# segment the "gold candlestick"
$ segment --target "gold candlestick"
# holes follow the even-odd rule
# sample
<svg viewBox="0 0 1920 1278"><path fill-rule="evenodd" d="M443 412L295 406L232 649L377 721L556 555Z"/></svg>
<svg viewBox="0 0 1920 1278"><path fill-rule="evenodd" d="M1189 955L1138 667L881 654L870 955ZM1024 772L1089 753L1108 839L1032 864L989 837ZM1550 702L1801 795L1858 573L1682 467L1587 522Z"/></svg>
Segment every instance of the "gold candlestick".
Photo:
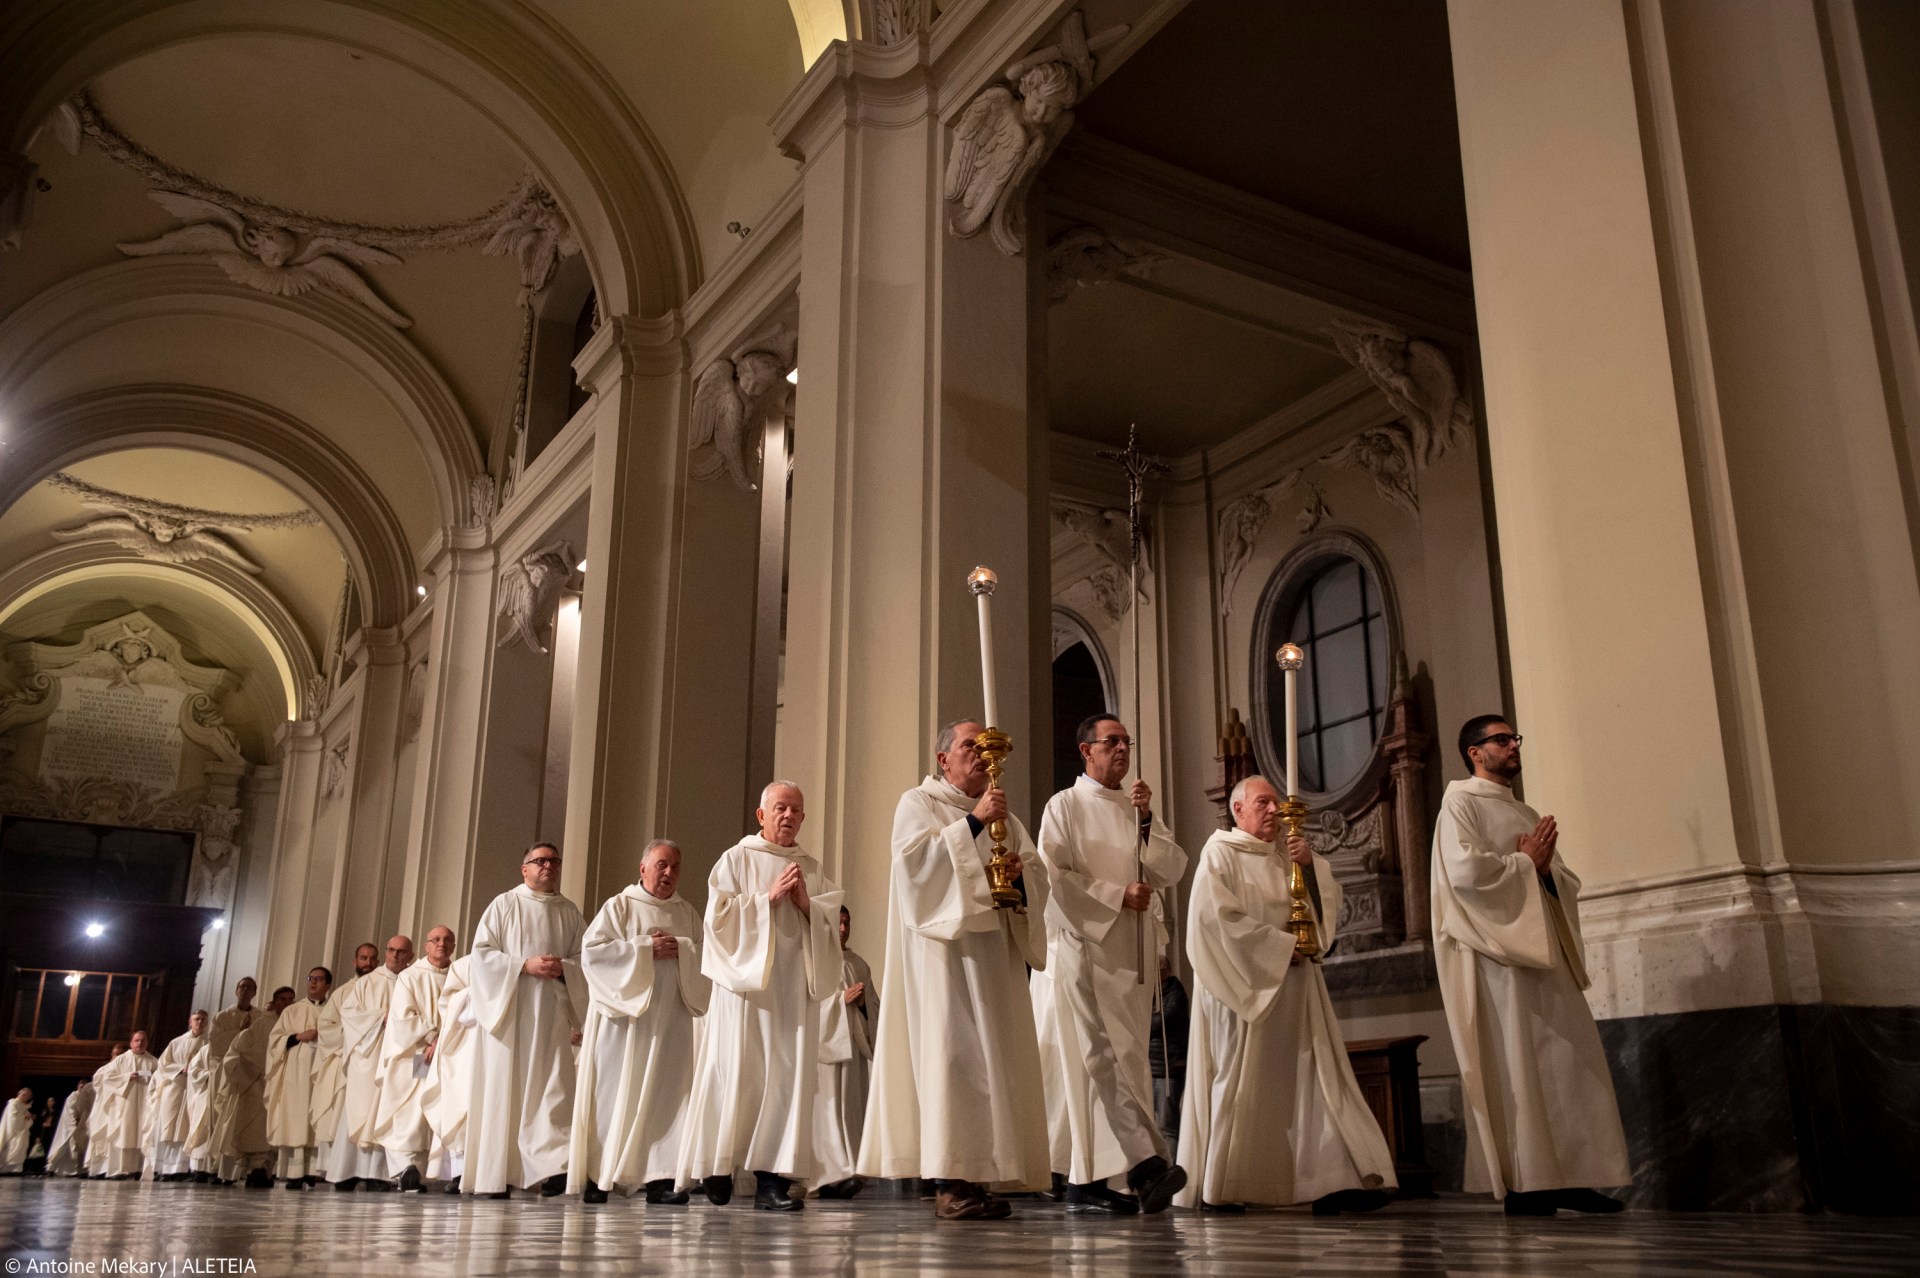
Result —
<svg viewBox="0 0 1920 1278"><path fill-rule="evenodd" d="M1292 962L1306 961L1316 963L1321 962L1321 953L1311 908L1305 868L1293 859L1289 848L1287 852L1289 867L1290 914L1287 926L1297 940ZM1307 805L1295 795L1290 795L1279 808L1279 817L1289 838L1301 833L1308 813Z"/></svg>
<svg viewBox="0 0 1920 1278"><path fill-rule="evenodd" d="M993 841L987 869L993 905L998 909L1009 909L1021 914L1027 913L1020 890L1015 885L1011 858L1005 845L1007 826L1005 820L996 820L988 824L987 830ZM991 786L999 787L1004 760L1012 749L1011 737L996 728L988 727L976 737L976 747L986 763Z"/></svg>

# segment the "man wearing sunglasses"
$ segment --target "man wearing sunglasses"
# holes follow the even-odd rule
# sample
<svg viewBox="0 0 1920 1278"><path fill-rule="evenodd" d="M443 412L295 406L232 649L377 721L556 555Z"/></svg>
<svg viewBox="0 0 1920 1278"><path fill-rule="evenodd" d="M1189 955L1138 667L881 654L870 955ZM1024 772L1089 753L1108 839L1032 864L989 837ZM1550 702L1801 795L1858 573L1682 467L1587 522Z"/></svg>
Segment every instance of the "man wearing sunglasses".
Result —
<svg viewBox="0 0 1920 1278"><path fill-rule="evenodd" d="M1552 1215L1560 1207L1583 1212L1618 1212L1623 1205L1592 1187L1628 1184L1632 1176L1612 1082L1593 1016L1581 992L1589 984L1578 915L1579 880L1557 855L1557 824L1552 816L1542 817L1512 793L1521 769L1521 737L1504 716L1482 715L1465 723L1457 744L1471 777L1449 784L1437 822L1431 872L1435 958L1452 1038L1460 1064L1468 1131L1465 1189L1493 1193L1509 1215Z"/></svg>

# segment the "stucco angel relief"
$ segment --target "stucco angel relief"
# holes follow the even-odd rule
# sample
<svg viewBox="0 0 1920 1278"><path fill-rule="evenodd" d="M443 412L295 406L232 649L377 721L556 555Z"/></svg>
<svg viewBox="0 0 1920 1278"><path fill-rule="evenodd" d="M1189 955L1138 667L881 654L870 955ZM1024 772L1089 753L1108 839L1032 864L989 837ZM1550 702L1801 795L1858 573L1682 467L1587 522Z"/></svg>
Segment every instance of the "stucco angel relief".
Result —
<svg viewBox="0 0 1920 1278"><path fill-rule="evenodd" d="M753 476L761 426L771 412L783 407L788 390L787 377L797 355L797 332L784 316L760 334L736 347L731 357L714 360L698 377L693 395L689 472L696 479L713 479L724 471L740 489L751 491L758 488Z"/></svg>
<svg viewBox="0 0 1920 1278"><path fill-rule="evenodd" d="M253 223L217 203L170 191L153 191L149 197L187 225L144 243L122 243L116 246L129 256L172 255L206 256L235 281L272 296L296 296L322 286L363 306L396 328L410 328L411 321L383 301L354 268L398 264L402 259L385 250L331 235L301 236L285 227Z"/></svg>
<svg viewBox="0 0 1920 1278"><path fill-rule="evenodd" d="M1094 52L1124 37L1129 27L1117 26L1088 39L1082 15L1076 10L1059 27L1059 41L1012 63L1003 74L1008 84L987 87L967 106L954 126L954 139L944 177L944 198L950 203L948 225L953 235L966 239L989 227L995 245L1008 256L1022 253L1025 235L1024 195L1035 175L1075 122L1070 108L1092 90L1094 79Z"/></svg>

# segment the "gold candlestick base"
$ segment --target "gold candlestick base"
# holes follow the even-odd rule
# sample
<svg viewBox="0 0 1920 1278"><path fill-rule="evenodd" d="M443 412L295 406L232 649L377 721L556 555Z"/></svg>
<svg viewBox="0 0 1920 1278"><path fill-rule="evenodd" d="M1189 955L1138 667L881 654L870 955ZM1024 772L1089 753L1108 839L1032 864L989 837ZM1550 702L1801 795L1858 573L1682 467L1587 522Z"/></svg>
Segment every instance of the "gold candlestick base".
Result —
<svg viewBox="0 0 1920 1278"><path fill-rule="evenodd" d="M1005 820L996 820L988 824L988 832L993 841L991 854L987 869L993 905L998 909L1008 909L1020 914L1026 913L1025 903L1014 881L1012 862L1005 845L1007 826ZM988 727L976 737L976 747L986 761L990 784L999 787L1004 760L1013 748L1011 738L999 729Z"/></svg>
<svg viewBox="0 0 1920 1278"><path fill-rule="evenodd" d="M1290 851L1284 854L1288 856L1291 905L1288 927L1297 941L1292 962L1321 962L1321 953L1311 909L1305 868L1292 860ZM1290 795L1280 807L1279 816L1288 837L1301 833L1308 813L1307 805L1297 796Z"/></svg>

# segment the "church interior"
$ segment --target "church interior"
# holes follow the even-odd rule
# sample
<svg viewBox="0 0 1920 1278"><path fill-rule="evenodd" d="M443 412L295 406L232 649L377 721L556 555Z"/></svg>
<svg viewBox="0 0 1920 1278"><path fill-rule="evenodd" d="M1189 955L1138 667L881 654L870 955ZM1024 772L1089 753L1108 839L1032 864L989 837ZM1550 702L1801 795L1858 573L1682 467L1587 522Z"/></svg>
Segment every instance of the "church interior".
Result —
<svg viewBox="0 0 1920 1278"><path fill-rule="evenodd" d="M451 927L461 954L535 842L564 849L559 890L593 918L658 837L678 842L692 904L776 777L806 792L804 845L845 892L853 940L882 970L895 801L931 770L942 725L990 712L1013 743L1002 785L1027 828L1082 771L1075 726L1101 712L1125 721L1160 819L1196 858L1243 778L1298 773L1307 839L1340 883L1339 944L1320 963L1355 1072L1392 1151L1404 1200L1365 1220L1183 1213L1050 1234L1040 1207L973 1239L927 1231L908 1190L719 1233L718 1217L391 1198L262 1200L274 1242L255 1241L237 1189L0 1180L12 1257L97 1259L150 1246L253 1257L258 1272L365 1272L384 1257L587 1272L662 1246L697 1271L844 1272L945 1268L1344 1273L1907 1272L1919 1233L1920 1091L1920 7L1903 0L901 0L15 0L0 35L0 1096L64 1097L139 1029L159 1048L252 976L264 994L391 936ZM1624 1217L1522 1226L1462 1190L1469 1122L1435 960L1431 850L1462 723L1489 713L1526 736L1525 802L1557 818L1579 886L1588 989L1632 1160ZM1164 893L1166 975L1190 988L1187 873ZM1051 57L1066 79L1045 113L1013 69ZM1303 649L1296 714L1275 650Z"/></svg>

